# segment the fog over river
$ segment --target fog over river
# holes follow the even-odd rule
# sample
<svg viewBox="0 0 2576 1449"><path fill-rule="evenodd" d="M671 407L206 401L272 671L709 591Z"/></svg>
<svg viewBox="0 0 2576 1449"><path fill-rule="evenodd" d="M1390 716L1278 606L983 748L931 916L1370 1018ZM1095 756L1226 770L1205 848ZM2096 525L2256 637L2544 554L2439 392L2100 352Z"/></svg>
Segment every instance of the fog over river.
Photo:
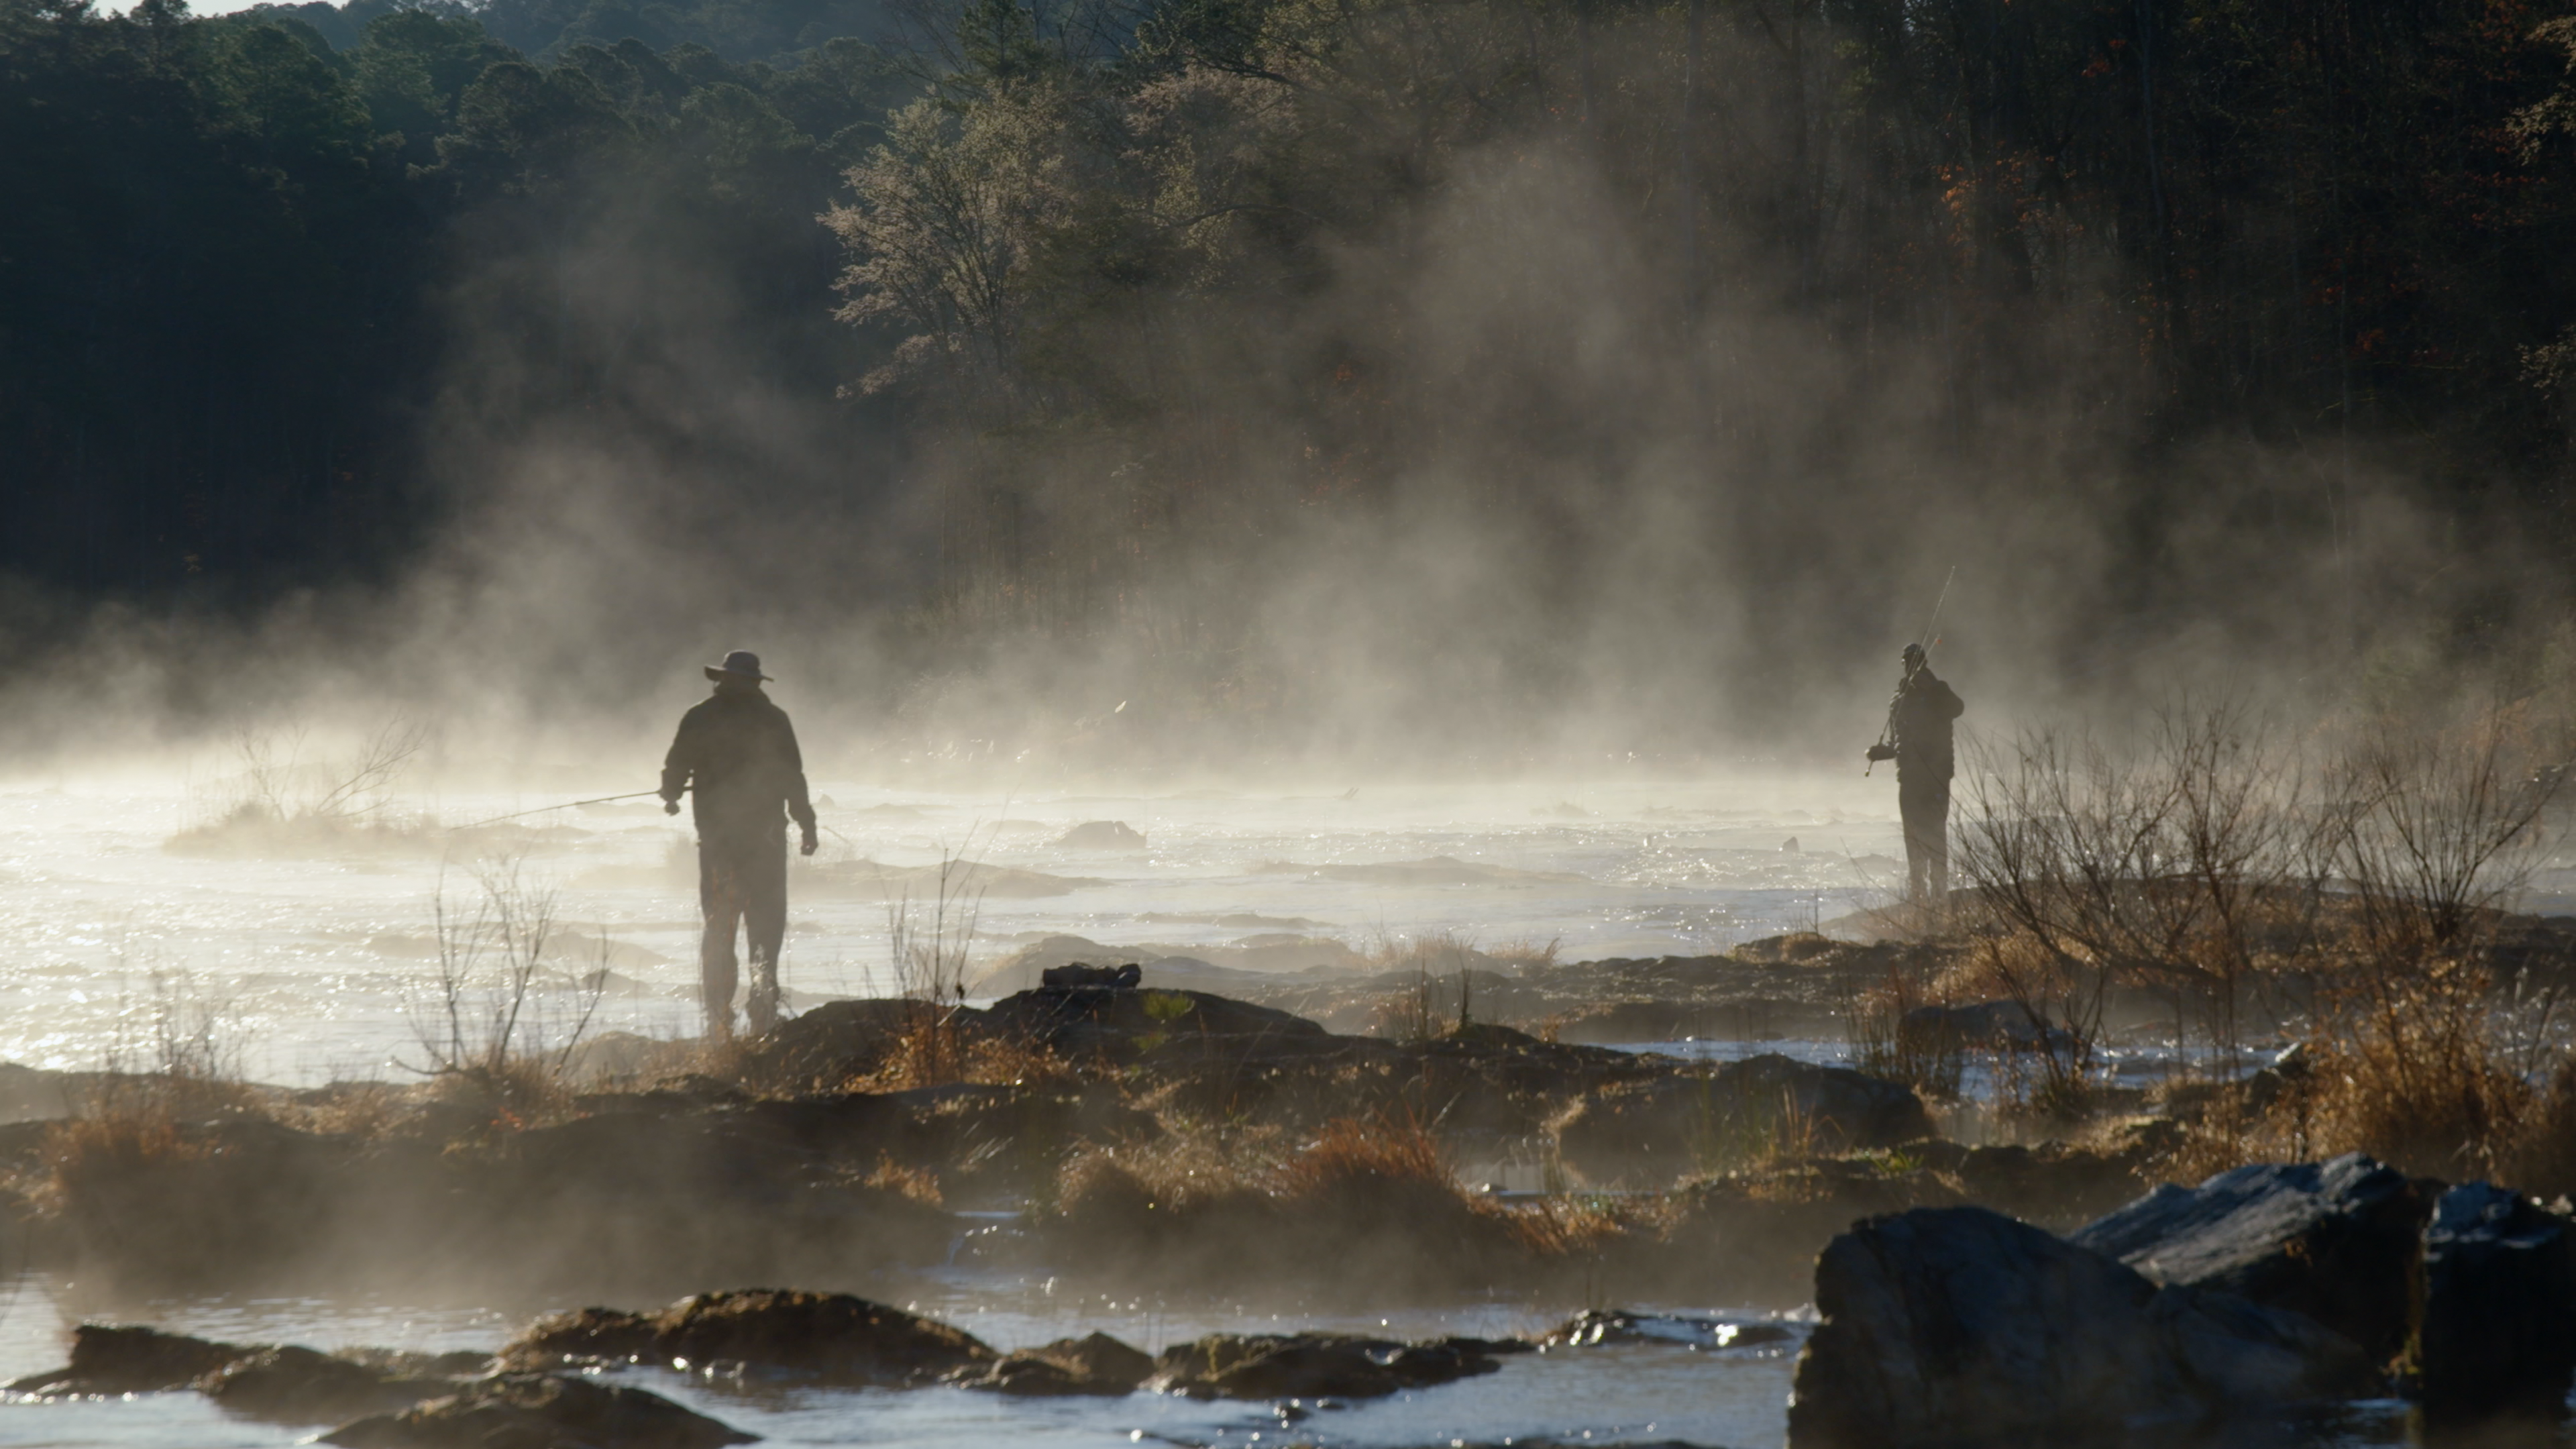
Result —
<svg viewBox="0 0 2576 1449"><path fill-rule="evenodd" d="M888 885L858 862L934 866L946 850L1019 873L985 880L975 953L979 968L1046 934L1247 960L1222 948L1330 939L1357 950L1443 931L1489 949L1556 942L1563 960L1706 953L1883 902L1903 884L1892 780L1845 777L1359 789L1354 793L930 794L818 779L824 850L794 873L784 979L791 1003L888 991ZM668 820L652 800L549 812L475 831L440 831L421 821L473 823L560 796L490 793L393 802L386 829L346 831L309 844L223 830L184 836L210 824L202 790L63 786L0 793L0 1061L82 1070L139 1047L172 994L213 1010L252 1078L297 1086L350 1077L399 1078L413 1033L406 1013L435 976L438 908L469 916L483 895L477 875L514 861L522 885L554 892L563 970L589 970L604 935L613 976L593 1029L694 1035L696 899L686 819ZM1059 842L1076 824L1115 820L1143 833L1144 845L1087 849Z"/></svg>

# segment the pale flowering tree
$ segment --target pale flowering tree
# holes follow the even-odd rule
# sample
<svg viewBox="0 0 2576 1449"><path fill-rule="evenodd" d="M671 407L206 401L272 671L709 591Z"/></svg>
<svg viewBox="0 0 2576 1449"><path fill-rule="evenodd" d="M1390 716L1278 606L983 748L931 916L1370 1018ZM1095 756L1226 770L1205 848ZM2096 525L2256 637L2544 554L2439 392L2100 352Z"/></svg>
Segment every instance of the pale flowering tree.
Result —
<svg viewBox="0 0 2576 1449"><path fill-rule="evenodd" d="M838 284L848 300L836 315L851 323L889 322L911 330L890 361L859 380L859 391L874 392L925 372L938 372L987 413L1006 417L1020 408L1013 364L1030 305L1032 272L1049 238L1068 219L1073 197L1065 178L1063 101L1047 87L1032 86L956 107L925 99L896 114L887 141L847 174L858 198L824 217L855 258Z"/></svg>

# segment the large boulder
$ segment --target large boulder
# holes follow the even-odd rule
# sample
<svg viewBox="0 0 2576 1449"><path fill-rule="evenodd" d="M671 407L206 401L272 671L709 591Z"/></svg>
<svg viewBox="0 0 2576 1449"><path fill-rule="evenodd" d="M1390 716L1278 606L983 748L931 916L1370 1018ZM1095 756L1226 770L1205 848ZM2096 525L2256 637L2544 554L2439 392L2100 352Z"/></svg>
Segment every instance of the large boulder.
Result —
<svg viewBox="0 0 2576 1449"><path fill-rule="evenodd" d="M2349 1338L2382 1362L2404 1347L2409 1325L2410 1279L2431 1201L2429 1192L2394 1169L2354 1152L2323 1163L2255 1164L2220 1174L2193 1188L2167 1185L2069 1234L2070 1241L2117 1259L2158 1283L2221 1290L2306 1315Z"/></svg>
<svg viewBox="0 0 2576 1449"><path fill-rule="evenodd" d="M2422 1308L2416 1356L2422 1406L2429 1420L2455 1424L2503 1415L2554 1420L2562 1413L2576 1370L2576 1254L2572 1254L2568 1222L2518 1194L2480 1182L2450 1189L2439 1198L2422 1237Z"/></svg>
<svg viewBox="0 0 2576 1449"><path fill-rule="evenodd" d="M1564 1163L1594 1182L1667 1180L1692 1170L1706 1171L1772 1155L1782 1148L1832 1152L1897 1145L1933 1135L1933 1123L1913 1089L1846 1068L1821 1066L1774 1053L1720 1066L1709 1074L1671 1075L1606 1087L1585 1096L1556 1123L1557 1147Z"/></svg>
<svg viewBox="0 0 2576 1449"><path fill-rule="evenodd" d="M583 1378L543 1374L505 1374L473 1383L458 1393L403 1410L361 1418L324 1435L319 1442L349 1449L719 1449L759 1438L641 1389L600 1384Z"/></svg>
<svg viewBox="0 0 2576 1449"><path fill-rule="evenodd" d="M1528 1345L1457 1337L1412 1344L1329 1332L1284 1335L1214 1334L1169 1348L1160 1356L1148 1388L1194 1398L1270 1399L1375 1397L1497 1371L1496 1354L1524 1350Z"/></svg>
<svg viewBox="0 0 2576 1449"><path fill-rule="evenodd" d="M1119 965L1096 965L1078 962L1045 969L1041 974L1041 985L1045 987L1108 987L1122 989L1135 989L1141 985L1142 969L1138 963L1130 962Z"/></svg>
<svg viewBox="0 0 2576 1449"><path fill-rule="evenodd" d="M1165 1044L1219 1038L1237 1058L1258 1054L1266 1047L1327 1045L1329 1034L1320 1024L1278 1009L1197 991L1089 986L1041 987L998 1000L984 1016L987 1029L1045 1046L1069 1057L1131 1057Z"/></svg>
<svg viewBox="0 0 2576 1449"><path fill-rule="evenodd" d="M677 1366L733 1362L769 1374L845 1386L920 1384L988 1365L998 1357L990 1347L954 1327L851 1295L787 1290L749 1289L697 1295L650 1315L594 1307L541 1319L503 1349L500 1362L508 1369L537 1370L584 1362L643 1362Z"/></svg>
<svg viewBox="0 0 2576 1449"><path fill-rule="evenodd" d="M2092 1437L2114 1442L2134 1425L2207 1420L2235 1412L2360 1392L2371 1381L2366 1360L2355 1345L2310 1320L2226 1294L2157 1286L2122 1264L1984 1208L1919 1209L1865 1222L1833 1241L1817 1261L1816 1302L1822 1318L1798 1361L1788 1426L1792 1449L1875 1449Z"/></svg>

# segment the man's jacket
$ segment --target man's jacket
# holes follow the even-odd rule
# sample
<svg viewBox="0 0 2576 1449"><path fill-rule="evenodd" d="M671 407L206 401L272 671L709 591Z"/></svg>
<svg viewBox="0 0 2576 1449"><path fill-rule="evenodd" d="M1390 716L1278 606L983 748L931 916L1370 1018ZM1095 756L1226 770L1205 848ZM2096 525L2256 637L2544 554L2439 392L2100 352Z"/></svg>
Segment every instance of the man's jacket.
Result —
<svg viewBox="0 0 2576 1449"><path fill-rule="evenodd" d="M815 821L796 737L788 716L757 688L727 683L684 714L663 768L661 796L675 801L685 788L691 794L694 820L701 841L750 841L776 838L784 815L809 832Z"/></svg>
<svg viewBox="0 0 2576 1449"><path fill-rule="evenodd" d="M1932 675L1928 669L1918 670L1896 704L1894 746L1899 779L1949 781L1954 773L1953 722L1964 713L1964 704L1947 683Z"/></svg>

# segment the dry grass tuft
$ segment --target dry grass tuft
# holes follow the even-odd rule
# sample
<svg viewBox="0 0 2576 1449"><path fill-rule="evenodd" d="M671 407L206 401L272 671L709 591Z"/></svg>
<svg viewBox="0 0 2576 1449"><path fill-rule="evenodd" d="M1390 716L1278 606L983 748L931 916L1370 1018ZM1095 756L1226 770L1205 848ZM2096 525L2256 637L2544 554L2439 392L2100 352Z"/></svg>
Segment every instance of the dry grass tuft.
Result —
<svg viewBox="0 0 2576 1449"><path fill-rule="evenodd" d="M1643 1228L1656 1225L1653 1220L1670 1212L1668 1200L1660 1200L1644 1209L1624 1207L1613 1199L1549 1197L1525 1205L1479 1204L1486 1210L1498 1216L1518 1247L1541 1259L1573 1259L1597 1255Z"/></svg>
<svg viewBox="0 0 2576 1449"><path fill-rule="evenodd" d="M271 1111L282 1122L305 1132L375 1141L384 1138L409 1116L417 1096L412 1090L376 1082L340 1082L303 1101L280 1104Z"/></svg>
<svg viewBox="0 0 2576 1449"><path fill-rule="evenodd" d="M2535 1089L2513 1148L2505 1156L2500 1176L2522 1190L2545 1199L2576 1195L2576 1053L2561 1059L2541 1086Z"/></svg>
<svg viewBox="0 0 2576 1449"><path fill-rule="evenodd" d="M210 1154L206 1144L182 1131L178 1117L158 1104L136 1103L104 1111L90 1110L55 1123L47 1129L26 1194L32 1206L46 1213L61 1214L86 1198L94 1184L124 1178L142 1169L169 1163L199 1160Z"/></svg>
<svg viewBox="0 0 2576 1449"><path fill-rule="evenodd" d="M1946 1004L1933 984L1901 962L1891 966L1883 981L1854 993L1846 1016L1859 1070L1871 1075L1913 1086L1930 1100L1949 1101L1958 1098L1967 1055L1966 1044L1946 1022L1929 1025L1907 1018L1921 1007Z"/></svg>
<svg viewBox="0 0 2576 1449"><path fill-rule="evenodd" d="M513 1055L487 1065L431 1078L431 1086L439 1101L470 1110L493 1131L518 1131L559 1124L578 1115L575 1098L558 1059Z"/></svg>
<svg viewBox="0 0 2576 1449"><path fill-rule="evenodd" d="M1562 943L1561 936L1551 938L1542 945L1533 937L1522 937L1487 948L1484 953L1491 963L1499 967L1525 971L1549 968L1558 964Z"/></svg>
<svg viewBox="0 0 2576 1449"><path fill-rule="evenodd" d="M889 1154L881 1152L876 1168L862 1181L868 1187L893 1191L913 1201L935 1208L945 1205L941 1184L936 1173L924 1168L904 1166L895 1162Z"/></svg>
<svg viewBox="0 0 2576 1449"><path fill-rule="evenodd" d="M2484 1019L2482 973L2454 965L2436 965L2331 1036L2310 1042L2308 1081L2281 1113L2319 1155L2359 1149L2412 1173L2457 1180L2494 1175L2513 1155L2536 1095L2529 1082L2500 1057Z"/></svg>
<svg viewBox="0 0 2576 1449"><path fill-rule="evenodd" d="M1029 1086L1070 1084L1084 1079L1076 1065L1041 1042L1022 1037L972 1034L961 1031L952 1018L929 1011L914 1014L889 1041L873 1066L842 1084L845 1091L891 1092L954 1084Z"/></svg>
<svg viewBox="0 0 2576 1449"><path fill-rule="evenodd" d="M1316 1140L1297 1151L1278 1174L1277 1191L1292 1198L1303 1199L1351 1193L1390 1194L1430 1190L1453 1196L1462 1191L1435 1136L1411 1115L1386 1114L1367 1119L1343 1117L1325 1123Z"/></svg>

